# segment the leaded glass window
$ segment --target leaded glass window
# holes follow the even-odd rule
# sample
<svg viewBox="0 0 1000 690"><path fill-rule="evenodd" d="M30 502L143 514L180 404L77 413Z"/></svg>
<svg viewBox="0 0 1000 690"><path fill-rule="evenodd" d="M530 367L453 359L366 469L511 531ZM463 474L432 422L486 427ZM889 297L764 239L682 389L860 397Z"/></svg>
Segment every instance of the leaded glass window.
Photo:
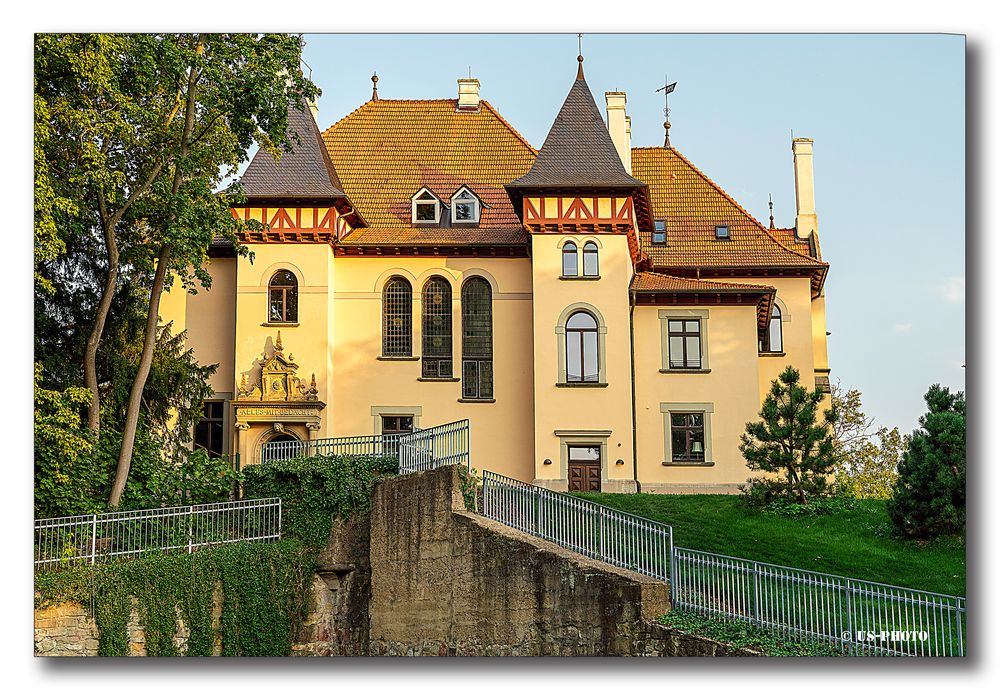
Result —
<svg viewBox="0 0 1000 690"><path fill-rule="evenodd" d="M412 350L411 346L412 332L411 324L412 318L412 291L409 281L396 275L386 283L383 289L382 307L383 313L382 354L386 357L411 357Z"/></svg>
<svg viewBox="0 0 1000 690"><path fill-rule="evenodd" d="M493 336L491 287L485 279L474 277L466 281L462 289L462 376L463 398L474 399L493 399Z"/></svg>
<svg viewBox="0 0 1000 690"><path fill-rule="evenodd" d="M422 377L427 378L452 378L452 314L451 285L445 278L433 277L427 281L423 289L422 302L423 313L422 328Z"/></svg>

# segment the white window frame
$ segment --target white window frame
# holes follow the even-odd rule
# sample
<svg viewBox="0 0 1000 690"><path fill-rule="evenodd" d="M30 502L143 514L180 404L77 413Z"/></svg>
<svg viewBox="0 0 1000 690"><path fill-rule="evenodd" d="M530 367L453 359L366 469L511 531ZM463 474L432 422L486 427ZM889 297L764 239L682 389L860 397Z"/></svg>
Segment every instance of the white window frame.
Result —
<svg viewBox="0 0 1000 690"><path fill-rule="evenodd" d="M451 198L451 217L452 223L471 224L479 222L482 207L482 203L478 196L468 187L463 185L455 193ZM473 204L473 218L468 220L462 220L457 218L456 208L458 204L467 204L469 203ZM467 193L471 198L467 199L458 199L463 193Z"/></svg>
<svg viewBox="0 0 1000 690"><path fill-rule="evenodd" d="M441 211L441 201L437 196L427 188L423 186L411 199L411 220L413 224L435 224L440 223ZM434 208L434 219L417 219L417 206L426 204L433 204ZM425 194L431 196L433 199L421 199Z"/></svg>

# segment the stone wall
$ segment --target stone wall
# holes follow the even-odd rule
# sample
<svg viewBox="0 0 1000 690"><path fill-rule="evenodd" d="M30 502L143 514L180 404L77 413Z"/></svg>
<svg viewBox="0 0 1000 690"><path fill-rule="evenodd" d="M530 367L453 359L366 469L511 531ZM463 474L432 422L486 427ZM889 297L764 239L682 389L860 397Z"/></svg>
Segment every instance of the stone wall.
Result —
<svg viewBox="0 0 1000 690"><path fill-rule="evenodd" d="M672 630L653 621L669 609L668 584L588 559L464 510L457 467L452 467L387 480L377 486L371 516L371 559L370 650L371 655L682 655L715 656L749 653Z"/></svg>

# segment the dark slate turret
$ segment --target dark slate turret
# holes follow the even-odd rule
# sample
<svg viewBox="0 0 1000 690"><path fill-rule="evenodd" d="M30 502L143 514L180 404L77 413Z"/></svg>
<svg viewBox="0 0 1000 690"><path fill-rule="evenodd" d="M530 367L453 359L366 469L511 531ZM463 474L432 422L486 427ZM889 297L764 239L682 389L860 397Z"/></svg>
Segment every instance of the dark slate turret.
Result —
<svg viewBox="0 0 1000 690"><path fill-rule="evenodd" d="M288 127L290 150L283 151L279 162L270 153L260 150L256 153L240 180L243 193L250 201L299 200L311 203L332 202L346 198L335 170L324 145L317 124L308 107L304 105L302 111L291 105L288 110Z"/></svg>
<svg viewBox="0 0 1000 690"><path fill-rule="evenodd" d="M508 191L520 195L530 189L559 188L563 189L614 190L639 188L646 185L627 174L584 76L581 59L576 79L529 172L507 185Z"/></svg>

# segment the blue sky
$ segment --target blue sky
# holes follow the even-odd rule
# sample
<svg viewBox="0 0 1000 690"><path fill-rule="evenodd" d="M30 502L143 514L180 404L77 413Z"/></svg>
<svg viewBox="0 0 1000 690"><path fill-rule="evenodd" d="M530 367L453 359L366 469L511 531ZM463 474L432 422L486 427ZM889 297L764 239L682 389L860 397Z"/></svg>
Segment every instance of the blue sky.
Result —
<svg viewBox="0 0 1000 690"><path fill-rule="evenodd" d="M672 143L759 219L766 221L768 192L773 195L777 225L792 226L795 217L789 132L814 138L817 209L824 258L832 264L826 290L832 378L862 391L866 410L882 424L911 431L924 409L922 394L934 381L964 391L965 335L965 38L945 35L754 35L586 34L584 40L586 78L603 110L604 91L626 90L635 146L662 145L662 95L654 93L666 77L679 83L671 99ZM470 73L481 81L482 94L536 147L540 146L575 76L576 34L308 35L305 58L324 93L319 102L321 128L325 128L369 99L372 71L379 72L379 95L384 98L452 98L457 94L456 79Z"/></svg>

